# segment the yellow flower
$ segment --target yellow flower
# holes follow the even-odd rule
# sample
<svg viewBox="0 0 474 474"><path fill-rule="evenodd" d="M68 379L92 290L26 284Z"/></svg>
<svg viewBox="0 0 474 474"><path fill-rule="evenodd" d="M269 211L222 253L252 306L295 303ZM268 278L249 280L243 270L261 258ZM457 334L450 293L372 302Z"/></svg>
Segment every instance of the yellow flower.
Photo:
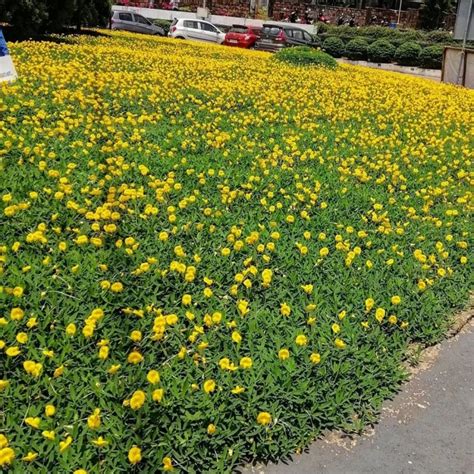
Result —
<svg viewBox="0 0 474 474"><path fill-rule="evenodd" d="M76 334L77 328L75 324L73 323L69 323L65 330L67 335L70 336L72 336Z"/></svg>
<svg viewBox="0 0 474 474"><path fill-rule="evenodd" d="M86 470L81 468L80 469L76 469L73 473L74 474L88 474Z"/></svg>
<svg viewBox="0 0 474 474"><path fill-rule="evenodd" d="M5 351L7 356L9 357L13 357L18 356L21 352L21 351L18 347L14 346L13 346L11 347L10 347Z"/></svg>
<svg viewBox="0 0 474 474"><path fill-rule="evenodd" d="M278 353L278 356L280 360L285 360L289 358L290 357L290 353L288 349L284 348L282 349L280 349Z"/></svg>
<svg viewBox="0 0 474 474"><path fill-rule="evenodd" d="M101 424L100 409L96 408L93 413L93 414L88 417L87 423L90 429L95 430L99 428Z"/></svg>
<svg viewBox="0 0 474 474"><path fill-rule="evenodd" d="M72 443L73 439L71 436L68 436L65 440L60 442L59 445L59 450L61 453L67 450Z"/></svg>
<svg viewBox="0 0 474 474"><path fill-rule="evenodd" d="M368 312L374 307L375 303L375 301L371 298L369 298L365 300L365 304L366 312Z"/></svg>
<svg viewBox="0 0 474 474"><path fill-rule="evenodd" d="M312 284L307 284L305 285L301 285L301 287L305 293L310 294L313 292L313 288L314 288Z"/></svg>
<svg viewBox="0 0 474 474"><path fill-rule="evenodd" d="M117 293L122 292L123 290L123 284L120 282L114 282L111 286L110 288L112 292Z"/></svg>
<svg viewBox="0 0 474 474"><path fill-rule="evenodd" d="M26 462L31 462L35 460L38 456L38 453L30 451L26 455L22 457L22 460ZM0 466L1 464L1 459L0 461Z"/></svg>
<svg viewBox="0 0 474 474"><path fill-rule="evenodd" d="M28 341L28 334L25 333L27 332L20 332L16 335L16 339L19 345L20 344L26 344Z"/></svg>
<svg viewBox="0 0 474 474"><path fill-rule="evenodd" d="M16 308L12 308L10 312L10 317L12 320L16 320L18 321L24 318L24 312L21 308L15 307Z"/></svg>
<svg viewBox="0 0 474 474"><path fill-rule="evenodd" d="M391 297L391 302L393 305L397 305L401 303L401 297L397 295Z"/></svg>
<svg viewBox="0 0 474 474"><path fill-rule="evenodd" d="M239 364L241 368L245 369L249 369L252 367L253 363L251 358L249 357L242 357Z"/></svg>
<svg viewBox="0 0 474 474"><path fill-rule="evenodd" d="M9 447L5 447L0 449L0 467L3 467L12 464L15 458L15 453L13 449Z"/></svg>
<svg viewBox="0 0 474 474"><path fill-rule="evenodd" d="M4 379L0 379L0 391L1 391L5 389L9 386L9 381Z"/></svg>
<svg viewBox="0 0 474 474"><path fill-rule="evenodd" d="M108 373L112 375L117 373L120 370L121 366L120 364L115 364L111 366L110 367L107 371Z"/></svg>
<svg viewBox="0 0 474 474"><path fill-rule="evenodd" d="M319 364L321 360L321 357L319 353L315 353L313 352L310 356L310 361L314 364Z"/></svg>
<svg viewBox="0 0 474 474"><path fill-rule="evenodd" d="M207 430L208 435L213 435L216 431L216 426L212 423L208 425Z"/></svg>
<svg viewBox="0 0 474 474"><path fill-rule="evenodd" d="M105 440L102 436L99 436L98 438L92 441L92 443L96 446L100 448L105 446L109 444L109 442Z"/></svg>
<svg viewBox="0 0 474 474"><path fill-rule="evenodd" d="M377 308L375 312L375 317L378 322L381 323L384 318L386 313L385 309L381 308Z"/></svg>
<svg viewBox="0 0 474 474"><path fill-rule="evenodd" d="M288 316L291 314L291 310L290 306L286 303L281 303L280 307L280 311L283 316Z"/></svg>
<svg viewBox="0 0 474 474"><path fill-rule="evenodd" d="M155 389L152 393L152 397L153 401L158 402L158 403L162 401L164 393L164 390L162 389Z"/></svg>
<svg viewBox="0 0 474 474"><path fill-rule="evenodd" d="M237 395L243 393L245 390L245 388L237 385L232 390L231 388L231 393Z"/></svg>
<svg viewBox="0 0 474 474"><path fill-rule="evenodd" d="M130 406L133 410L137 410L142 407L145 402L146 398L145 392L142 391L142 390L138 390L133 393L131 398L130 401Z"/></svg>
<svg viewBox="0 0 474 474"><path fill-rule="evenodd" d="M210 379L209 379L205 381L203 386L204 392L208 394L214 391L216 387L216 384L214 380Z"/></svg>
<svg viewBox="0 0 474 474"><path fill-rule="evenodd" d="M166 471L172 471L174 468L172 463L172 459L169 457L165 457L163 460L163 470Z"/></svg>
<svg viewBox="0 0 474 474"><path fill-rule="evenodd" d="M182 296L182 304L185 306L187 306L191 305L192 301L192 296L188 294L186 294Z"/></svg>
<svg viewBox="0 0 474 474"><path fill-rule="evenodd" d="M143 356L137 351L132 351L128 356L127 361L132 364L137 364L143 361Z"/></svg>
<svg viewBox="0 0 474 474"><path fill-rule="evenodd" d="M308 341L306 336L302 334L298 334L295 339L295 343L299 346L306 346Z"/></svg>
<svg viewBox="0 0 474 474"><path fill-rule="evenodd" d="M266 412L260 412L257 417L257 423L264 426L270 424L272 421L272 417L270 413Z"/></svg>
<svg viewBox="0 0 474 474"><path fill-rule="evenodd" d="M396 324L398 320L396 316L395 315L391 315L388 319L388 322L393 325L395 325Z"/></svg>
<svg viewBox="0 0 474 474"><path fill-rule="evenodd" d="M241 316L245 316L249 311L249 307L248 309L249 303L245 300L239 300L237 306L238 310L241 315Z"/></svg>
<svg viewBox="0 0 474 474"><path fill-rule="evenodd" d="M28 417L25 419L25 423L33 428L38 429L41 422L41 419L38 417Z"/></svg>
<svg viewBox="0 0 474 474"><path fill-rule="evenodd" d="M130 449L128 453L128 459L130 463L134 465L139 463L142 459L141 449L135 445L130 448Z"/></svg>
<svg viewBox="0 0 474 474"><path fill-rule="evenodd" d="M42 436L49 440L54 440L55 438L55 432L53 431L43 431L42 434Z"/></svg>
<svg viewBox="0 0 474 474"><path fill-rule="evenodd" d="M147 375L147 379L150 384L157 384L160 380L160 375L158 371L154 370L150 370Z"/></svg>
<svg viewBox="0 0 474 474"><path fill-rule="evenodd" d="M242 341L242 338L239 332L235 331L233 331L231 337L234 342L238 344Z"/></svg>
<svg viewBox="0 0 474 474"><path fill-rule="evenodd" d="M335 323L333 324L332 324L331 328L334 334L338 334L340 331L341 330L339 324Z"/></svg>
<svg viewBox="0 0 474 474"><path fill-rule="evenodd" d="M346 343L341 339L340 338L336 338L334 342L336 348L340 349L344 349L346 347Z"/></svg>
<svg viewBox="0 0 474 474"><path fill-rule="evenodd" d="M268 287L270 284L272 280L273 273L272 270L268 269L266 269L262 271L262 286L264 287Z"/></svg>

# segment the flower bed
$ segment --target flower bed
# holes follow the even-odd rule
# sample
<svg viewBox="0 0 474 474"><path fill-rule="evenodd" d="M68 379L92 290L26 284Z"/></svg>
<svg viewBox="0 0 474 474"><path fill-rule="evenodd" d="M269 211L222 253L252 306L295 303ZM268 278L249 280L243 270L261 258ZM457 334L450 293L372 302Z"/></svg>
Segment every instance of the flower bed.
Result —
<svg viewBox="0 0 474 474"><path fill-rule="evenodd" d="M430 343L440 339L449 325L449 314L466 301L473 270L468 259L472 211L472 128L473 95L463 89L342 65L336 69L295 67L271 60L269 54L112 32L111 37L76 37L63 44L27 42L10 46L20 77L18 83L0 88L1 221L0 258L2 265L0 340L2 354L0 464L17 472L130 472L134 467L143 471L226 472L245 460L283 457L301 449L326 428L357 430L375 420L382 401L393 394L406 375L401 366L408 342Z"/></svg>

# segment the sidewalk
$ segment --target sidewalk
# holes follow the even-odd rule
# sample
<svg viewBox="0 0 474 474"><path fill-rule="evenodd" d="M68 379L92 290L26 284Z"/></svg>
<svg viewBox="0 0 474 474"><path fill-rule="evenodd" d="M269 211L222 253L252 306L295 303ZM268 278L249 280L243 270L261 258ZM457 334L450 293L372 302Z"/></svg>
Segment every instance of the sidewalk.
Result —
<svg viewBox="0 0 474 474"><path fill-rule="evenodd" d="M336 435L315 441L308 452L294 458L292 463L250 467L243 473L276 474L407 474L415 473L444 474L468 474L474 472L474 322L471 318L458 335L426 351L416 375L404 385L403 389L394 399L384 405L380 422L366 434L352 440Z"/></svg>

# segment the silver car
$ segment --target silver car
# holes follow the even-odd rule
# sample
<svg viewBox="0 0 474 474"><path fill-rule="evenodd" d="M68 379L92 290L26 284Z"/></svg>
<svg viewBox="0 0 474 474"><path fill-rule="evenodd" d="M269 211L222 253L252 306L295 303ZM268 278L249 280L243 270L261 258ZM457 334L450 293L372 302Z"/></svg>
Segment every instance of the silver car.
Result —
<svg viewBox="0 0 474 474"><path fill-rule="evenodd" d="M169 36L178 39L185 39L211 42L221 44L225 38L225 34L221 30L211 23L203 20L185 19L174 19L170 27Z"/></svg>
<svg viewBox="0 0 474 474"><path fill-rule="evenodd" d="M111 28L114 30L123 30L140 33L147 34L165 36L165 32L163 28L155 25L146 18L136 13L119 11L115 11L111 19Z"/></svg>

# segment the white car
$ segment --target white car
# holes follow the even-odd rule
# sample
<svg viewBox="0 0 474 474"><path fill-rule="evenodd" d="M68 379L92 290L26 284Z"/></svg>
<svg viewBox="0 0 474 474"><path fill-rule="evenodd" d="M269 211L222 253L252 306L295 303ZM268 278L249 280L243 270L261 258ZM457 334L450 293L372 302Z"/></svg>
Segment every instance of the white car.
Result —
<svg viewBox="0 0 474 474"><path fill-rule="evenodd" d="M174 38L183 39L195 40L215 43L219 44L223 43L226 34L211 23L207 21L194 19L174 19L170 27L169 36Z"/></svg>

